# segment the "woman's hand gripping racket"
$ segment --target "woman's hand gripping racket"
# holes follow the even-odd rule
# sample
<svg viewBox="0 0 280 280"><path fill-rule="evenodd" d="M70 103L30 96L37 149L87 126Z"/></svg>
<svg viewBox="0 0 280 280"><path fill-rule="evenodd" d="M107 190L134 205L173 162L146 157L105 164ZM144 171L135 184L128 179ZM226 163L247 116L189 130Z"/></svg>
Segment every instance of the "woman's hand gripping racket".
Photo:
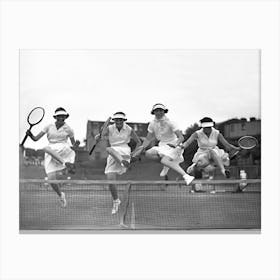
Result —
<svg viewBox="0 0 280 280"><path fill-rule="evenodd" d="M30 126L26 133L26 134L20 145L21 146L23 146L28 136L28 132L30 132L31 128L35 125L36 125L41 122L44 117L45 113L45 110L41 107L35 107L29 114L27 118L27 121Z"/></svg>
<svg viewBox="0 0 280 280"><path fill-rule="evenodd" d="M238 141L238 145L241 149L239 150L235 150L230 156L231 159L237 155L240 151L241 150L248 150L252 149L258 145L258 141L255 137L251 136L242 136Z"/></svg>
<svg viewBox="0 0 280 280"><path fill-rule="evenodd" d="M99 133L99 137L97 137L95 143L91 149L89 153L90 156L93 152L96 146L100 141L104 135L107 127L108 127L109 123L110 123L111 117L109 117L105 122L101 128L100 129Z"/></svg>

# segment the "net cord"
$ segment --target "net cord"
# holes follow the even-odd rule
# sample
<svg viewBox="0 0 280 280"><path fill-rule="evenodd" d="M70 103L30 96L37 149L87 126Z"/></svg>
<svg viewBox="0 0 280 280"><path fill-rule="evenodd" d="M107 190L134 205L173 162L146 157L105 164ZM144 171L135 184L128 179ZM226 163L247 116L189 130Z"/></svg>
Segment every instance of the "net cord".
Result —
<svg viewBox="0 0 280 280"><path fill-rule="evenodd" d="M158 180L154 181L150 180L146 181L126 180L111 180L113 181L107 180L54 180L34 179L20 179L19 184L32 183L63 184L70 184L91 185L95 184L104 185L112 184L123 185L164 185L162 184L169 185L183 185L187 184L183 180L179 181L168 181ZM220 180L194 180L191 184L218 184L216 185L224 184L222 185L245 183L249 184L256 183L261 183L261 179L224 179Z"/></svg>

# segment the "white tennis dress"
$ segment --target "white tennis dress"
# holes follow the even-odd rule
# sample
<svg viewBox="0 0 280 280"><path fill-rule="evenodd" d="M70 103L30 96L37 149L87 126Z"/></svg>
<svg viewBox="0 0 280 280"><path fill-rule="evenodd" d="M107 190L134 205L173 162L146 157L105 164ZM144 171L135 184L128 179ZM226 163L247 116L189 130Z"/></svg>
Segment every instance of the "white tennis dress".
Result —
<svg viewBox="0 0 280 280"><path fill-rule="evenodd" d="M118 152L122 157L126 161L130 162L131 149L128 145L131 139L131 134L132 128L125 123L124 122L123 127L119 132L115 124L109 125L108 127L109 135L108 135L111 148ZM114 158L110 155L108 155L107 159L107 163L105 169L105 174L110 173L116 173L120 175L126 172L127 169L118 162L116 162Z"/></svg>
<svg viewBox="0 0 280 280"><path fill-rule="evenodd" d="M178 126L173 122L169 120L165 115L163 118L159 120L155 118L155 119L151 121L148 127L148 132L153 133L159 142L158 146L155 146L148 150L147 152L159 154L161 157L165 156L169 157L175 161L179 162L179 163L184 161L183 154L183 150L181 149L175 149L167 145L168 144L176 145L177 143L178 138L176 134L175 135L175 131L179 130Z"/></svg>
<svg viewBox="0 0 280 280"><path fill-rule="evenodd" d="M57 129L55 124L50 124L45 127L42 131L46 133L49 142L48 147L58 153L64 160L66 162L74 163L75 159L75 152L71 148L67 138L74 137L73 131L65 122L64 125L58 129ZM65 167L51 156L47 153L45 153L45 158L44 162L45 170L47 174L56 171L63 170Z"/></svg>
<svg viewBox="0 0 280 280"><path fill-rule="evenodd" d="M227 166L229 165L229 155L222 149L221 149L217 146L218 142L218 137L220 132L216 129L212 127L211 135L210 133L209 138L203 131L203 129L196 131L196 133L198 137L197 142L199 147L193 158L193 162L195 163L199 160L203 161L208 160L209 162L210 158L210 150L214 151L222 160L224 165Z"/></svg>

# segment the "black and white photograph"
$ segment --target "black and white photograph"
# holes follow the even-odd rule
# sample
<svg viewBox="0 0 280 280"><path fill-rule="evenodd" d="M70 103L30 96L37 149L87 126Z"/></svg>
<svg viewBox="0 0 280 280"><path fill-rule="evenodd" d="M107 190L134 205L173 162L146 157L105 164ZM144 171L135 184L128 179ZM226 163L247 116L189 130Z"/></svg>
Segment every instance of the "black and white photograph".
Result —
<svg viewBox="0 0 280 280"><path fill-rule="evenodd" d="M210 1L196 0L78 0L1 0L0 5L0 149L0 279L7 280L78 280L188 280L246 280L280 280L280 207L279 168L280 164L279 133L280 3L276 0Z"/></svg>
<svg viewBox="0 0 280 280"><path fill-rule="evenodd" d="M20 70L20 134L23 139L20 144L20 167L19 204L20 230L150 230L261 229L261 144L260 79L261 51L257 50L110 50L103 51L85 50L20 50L19 56Z"/></svg>

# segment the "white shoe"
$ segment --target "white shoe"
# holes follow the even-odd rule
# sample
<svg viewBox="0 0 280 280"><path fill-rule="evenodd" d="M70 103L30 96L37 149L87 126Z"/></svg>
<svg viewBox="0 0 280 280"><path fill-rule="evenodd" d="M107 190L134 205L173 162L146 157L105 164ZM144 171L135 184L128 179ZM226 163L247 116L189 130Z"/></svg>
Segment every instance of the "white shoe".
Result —
<svg viewBox="0 0 280 280"><path fill-rule="evenodd" d="M160 173L160 176L163 177L165 177L167 174L170 168L166 166L165 165Z"/></svg>
<svg viewBox="0 0 280 280"><path fill-rule="evenodd" d="M113 204L112 213L113 214L117 213L120 205L121 203L120 199L115 199L117 200L113 200Z"/></svg>
<svg viewBox="0 0 280 280"><path fill-rule="evenodd" d="M187 174L186 173L183 177L183 178L185 181L188 186L195 178L194 176L191 176Z"/></svg>
<svg viewBox="0 0 280 280"><path fill-rule="evenodd" d="M65 208L67 206L67 202L65 197L65 193L61 192L60 201L62 207Z"/></svg>

